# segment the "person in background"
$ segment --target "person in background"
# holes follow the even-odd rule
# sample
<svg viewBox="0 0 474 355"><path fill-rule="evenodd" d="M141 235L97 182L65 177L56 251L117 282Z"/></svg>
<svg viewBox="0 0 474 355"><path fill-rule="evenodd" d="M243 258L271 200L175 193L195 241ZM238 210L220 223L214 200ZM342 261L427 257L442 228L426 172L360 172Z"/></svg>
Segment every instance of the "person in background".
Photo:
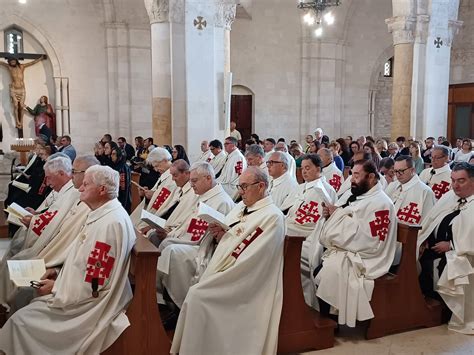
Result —
<svg viewBox="0 0 474 355"><path fill-rule="evenodd" d="M455 154L454 161L457 162L467 162L471 159L472 151L472 141L469 139L463 139L462 142L461 149Z"/></svg>
<svg viewBox="0 0 474 355"><path fill-rule="evenodd" d="M235 138L236 139L238 143L238 147L241 147L242 143L242 138L241 134L236 128L236 122L232 121L230 123L230 136Z"/></svg>
<svg viewBox="0 0 474 355"><path fill-rule="evenodd" d="M365 152L370 153L372 156L372 160L377 168L378 170L379 168L381 158L382 159L375 147L373 143L371 141L367 141L364 145L363 147Z"/></svg>
<svg viewBox="0 0 474 355"><path fill-rule="evenodd" d="M72 146L71 141L71 137L67 135L65 135L61 137L61 147L58 152L61 152L67 155L71 160L73 162L76 157L76 151L74 147Z"/></svg>
<svg viewBox="0 0 474 355"><path fill-rule="evenodd" d="M421 151L420 146L418 142L411 142L409 146L410 156L412 157L415 170L417 175L419 175L424 169L424 162L422 158L421 157Z"/></svg>
<svg viewBox="0 0 474 355"><path fill-rule="evenodd" d="M346 140L342 138L335 139L337 140L335 141L338 142L340 146L339 155L343 160L344 164L344 166L348 166L350 165L349 162L351 158L351 154L349 151L349 147L346 142Z"/></svg>
<svg viewBox="0 0 474 355"><path fill-rule="evenodd" d="M301 146L297 143L294 143L290 145L290 154L294 157L296 166L296 168L301 168L302 157L304 156L303 150Z"/></svg>
<svg viewBox="0 0 474 355"><path fill-rule="evenodd" d="M340 146L340 145L337 141L333 141L329 143L328 148L329 149L331 150L333 157L334 162L337 168L342 172L344 172L344 163L343 159L339 156Z"/></svg>
<svg viewBox="0 0 474 355"><path fill-rule="evenodd" d="M104 165L112 167L112 162L111 157L112 149L118 147L118 146L115 142L111 141L112 142L106 142L104 145L104 154L105 158Z"/></svg>
<svg viewBox="0 0 474 355"><path fill-rule="evenodd" d="M94 148L94 155L101 165L106 165L106 162L107 160L105 156L105 150L104 145L101 140L100 142L95 143Z"/></svg>
<svg viewBox="0 0 474 355"><path fill-rule="evenodd" d="M118 145L123 152L126 157L126 160L129 161L135 156L135 150L132 145L128 144L125 138L123 137L119 137L117 141Z"/></svg>
<svg viewBox="0 0 474 355"><path fill-rule="evenodd" d="M391 157L386 157L381 160L379 169L380 173L384 176L388 184L396 180L395 175L394 166L395 162L394 159L390 158Z"/></svg>
<svg viewBox="0 0 474 355"><path fill-rule="evenodd" d="M189 161L185 148L181 145L174 145L171 152L173 158L172 162L176 161L177 160L182 159L186 161L189 165Z"/></svg>
<svg viewBox="0 0 474 355"><path fill-rule="evenodd" d="M376 147L382 159L389 156L388 150L388 146L387 141L386 141L383 139L378 139L376 143Z"/></svg>
<svg viewBox="0 0 474 355"><path fill-rule="evenodd" d="M431 162L431 157L432 149L434 148L434 144L435 138L433 137L428 137L427 139L426 137L425 144L426 148L422 151L422 157L424 161L426 164L430 164Z"/></svg>
<svg viewBox="0 0 474 355"><path fill-rule="evenodd" d="M126 157L123 152L119 146L112 148L111 155L111 167L119 173L120 180L119 181L119 188L118 199L119 201L127 212L129 215L131 212L131 188L130 190L131 172L129 167L126 163Z"/></svg>
<svg viewBox="0 0 474 355"><path fill-rule="evenodd" d="M312 135L307 135L305 138L305 144L304 153L306 154L308 153L310 149L310 145L313 140L314 140Z"/></svg>

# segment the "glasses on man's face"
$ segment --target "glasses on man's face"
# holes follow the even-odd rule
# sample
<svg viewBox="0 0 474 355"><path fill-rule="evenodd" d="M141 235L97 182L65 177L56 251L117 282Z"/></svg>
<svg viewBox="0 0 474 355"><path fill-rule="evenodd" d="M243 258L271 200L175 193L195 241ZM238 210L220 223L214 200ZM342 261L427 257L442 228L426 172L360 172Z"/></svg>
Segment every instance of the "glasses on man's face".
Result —
<svg viewBox="0 0 474 355"><path fill-rule="evenodd" d="M83 170L78 170L72 169L72 174L85 173L85 171Z"/></svg>
<svg viewBox="0 0 474 355"><path fill-rule="evenodd" d="M446 157L442 156L433 156L432 154L432 160L440 160Z"/></svg>
<svg viewBox="0 0 474 355"><path fill-rule="evenodd" d="M282 163L281 161L269 160L266 162L267 167L268 166L273 166L275 164Z"/></svg>
<svg viewBox="0 0 474 355"><path fill-rule="evenodd" d="M395 174L400 175L402 175L406 170L410 169L412 169L408 167L408 168L396 170L394 170Z"/></svg>
<svg viewBox="0 0 474 355"><path fill-rule="evenodd" d="M224 145L229 145L233 143L230 142L225 142Z"/></svg>
<svg viewBox="0 0 474 355"><path fill-rule="evenodd" d="M240 185L236 185L237 189L240 190L245 191L243 192L247 191L247 190L250 186L258 184L260 182L256 182L249 184L245 184L245 183Z"/></svg>

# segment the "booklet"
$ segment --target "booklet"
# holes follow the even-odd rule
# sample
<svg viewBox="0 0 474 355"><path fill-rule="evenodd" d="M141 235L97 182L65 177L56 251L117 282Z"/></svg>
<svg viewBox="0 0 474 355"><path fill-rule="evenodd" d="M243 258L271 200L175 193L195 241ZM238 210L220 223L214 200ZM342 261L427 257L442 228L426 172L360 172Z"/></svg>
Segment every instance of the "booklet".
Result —
<svg viewBox="0 0 474 355"><path fill-rule="evenodd" d="M12 183L12 185L22 190L27 193L30 191L31 187L29 184L16 181L17 180L13 180Z"/></svg>
<svg viewBox="0 0 474 355"><path fill-rule="evenodd" d="M225 222L225 215L207 205L207 204L200 202L199 205L198 214L198 218L202 219L210 224L212 223L220 225L225 231L229 230L230 228Z"/></svg>
<svg viewBox="0 0 474 355"><path fill-rule="evenodd" d="M10 214L13 214L20 219L26 216L32 216L32 214L25 209L16 203L14 202L8 206L4 211Z"/></svg>
<svg viewBox="0 0 474 355"><path fill-rule="evenodd" d="M10 279L18 287L30 287L30 281L39 281L46 271L45 264L43 259L39 259L37 260L7 260L8 267Z"/></svg>
<svg viewBox="0 0 474 355"><path fill-rule="evenodd" d="M146 223L153 228L163 232L168 233L168 232L165 228L166 220L151 213L143 209L140 217L142 221Z"/></svg>

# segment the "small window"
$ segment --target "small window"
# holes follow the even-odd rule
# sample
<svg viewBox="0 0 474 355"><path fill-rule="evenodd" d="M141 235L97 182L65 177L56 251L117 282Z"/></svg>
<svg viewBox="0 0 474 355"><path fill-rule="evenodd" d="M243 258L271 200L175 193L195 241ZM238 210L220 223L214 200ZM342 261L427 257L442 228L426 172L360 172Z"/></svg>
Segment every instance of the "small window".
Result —
<svg viewBox="0 0 474 355"><path fill-rule="evenodd" d="M5 45L5 49L7 52L12 54L23 53L23 32L15 28L11 28L11 29L5 31L4 34Z"/></svg>
<svg viewBox="0 0 474 355"><path fill-rule="evenodd" d="M383 73L384 77L392 77L393 71L393 57L392 57L384 64Z"/></svg>

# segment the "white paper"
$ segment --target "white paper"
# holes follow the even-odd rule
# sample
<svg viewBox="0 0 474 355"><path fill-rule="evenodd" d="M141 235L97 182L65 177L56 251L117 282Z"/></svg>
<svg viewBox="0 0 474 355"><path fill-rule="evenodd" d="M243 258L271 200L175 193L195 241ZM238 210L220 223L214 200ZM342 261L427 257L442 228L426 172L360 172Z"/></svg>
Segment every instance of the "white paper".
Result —
<svg viewBox="0 0 474 355"><path fill-rule="evenodd" d="M167 233L168 232L165 228L165 226L166 220L151 213L143 209L141 215L141 220L159 231L163 231Z"/></svg>
<svg viewBox="0 0 474 355"><path fill-rule="evenodd" d="M225 223L225 215L207 205L207 204L200 202L199 205L198 214L198 218L202 219L210 224L212 223L220 225L225 231L229 230L231 228L226 224Z"/></svg>
<svg viewBox="0 0 474 355"><path fill-rule="evenodd" d="M16 217L21 218L27 216L32 216L32 214L25 209L16 203L14 202L8 206L4 211L5 211L10 214L14 214Z"/></svg>
<svg viewBox="0 0 474 355"><path fill-rule="evenodd" d="M15 179L13 182L12 180L12 185L22 190L27 193L30 191L31 187L29 184L16 181Z"/></svg>
<svg viewBox="0 0 474 355"><path fill-rule="evenodd" d="M37 260L7 260L8 267L9 271L10 280L14 282L16 286L21 287L30 287L30 281L39 281L46 271L45 264L43 259L39 259Z"/></svg>

